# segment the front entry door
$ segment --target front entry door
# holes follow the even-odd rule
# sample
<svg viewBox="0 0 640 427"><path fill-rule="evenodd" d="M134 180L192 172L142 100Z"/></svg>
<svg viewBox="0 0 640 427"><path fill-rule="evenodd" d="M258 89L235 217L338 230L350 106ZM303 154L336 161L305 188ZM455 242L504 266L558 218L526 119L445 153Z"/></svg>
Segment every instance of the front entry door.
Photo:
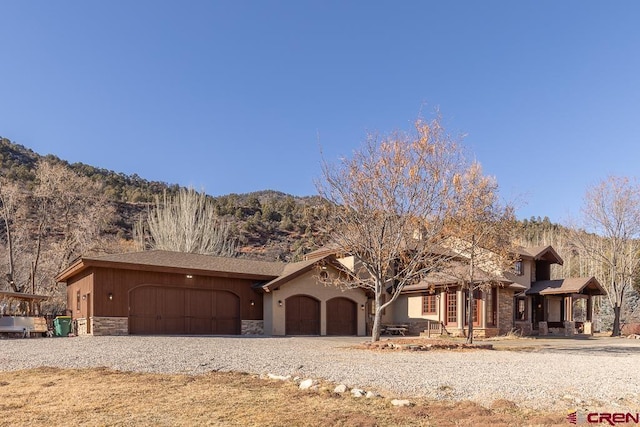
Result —
<svg viewBox="0 0 640 427"><path fill-rule="evenodd" d="M538 295L534 295L532 299L532 305L533 305L532 309L533 317L532 321L533 325L533 329L537 330L540 322L545 320L544 313L544 300L542 296Z"/></svg>
<svg viewBox="0 0 640 427"><path fill-rule="evenodd" d="M91 294L87 292L86 297L87 311L86 322L87 334L91 334L92 332L91 326L92 318L92 311Z"/></svg>

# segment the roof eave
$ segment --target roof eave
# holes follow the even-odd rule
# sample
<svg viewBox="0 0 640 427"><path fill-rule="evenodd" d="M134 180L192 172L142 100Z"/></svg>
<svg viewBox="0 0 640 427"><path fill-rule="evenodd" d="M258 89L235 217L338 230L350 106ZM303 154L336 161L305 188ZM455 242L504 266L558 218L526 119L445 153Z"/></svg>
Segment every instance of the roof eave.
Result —
<svg viewBox="0 0 640 427"><path fill-rule="evenodd" d="M87 266L84 259L79 258L55 277L56 282L61 283L66 283L70 278L79 273L83 271Z"/></svg>
<svg viewBox="0 0 640 427"><path fill-rule="evenodd" d="M123 270L140 270L144 271L168 273L218 277L258 280L272 280L278 276L270 274L230 271L211 270L198 268L178 267L145 264L108 261L88 258L82 258L75 262L56 277L56 282L68 282L69 279L90 267L105 268L111 268Z"/></svg>

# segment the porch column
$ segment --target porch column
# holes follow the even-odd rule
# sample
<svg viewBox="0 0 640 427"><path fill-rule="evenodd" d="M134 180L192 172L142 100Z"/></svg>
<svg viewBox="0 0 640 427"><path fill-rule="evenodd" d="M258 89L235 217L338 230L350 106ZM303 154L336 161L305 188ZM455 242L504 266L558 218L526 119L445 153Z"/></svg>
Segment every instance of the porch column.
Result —
<svg viewBox="0 0 640 427"><path fill-rule="evenodd" d="M465 298L464 291L458 290L456 294L457 302L458 300L457 307L457 328L461 331L465 331L465 319L464 321L465 314Z"/></svg>
<svg viewBox="0 0 640 427"><path fill-rule="evenodd" d="M482 329L486 329L487 326L486 321L487 316L486 313L486 302L487 296L485 291L482 291L481 294L480 305L479 303L478 311L479 327ZM489 291L490 293L491 291L491 287Z"/></svg>
<svg viewBox="0 0 640 427"><path fill-rule="evenodd" d="M564 322L565 336L573 336L575 333L575 324L573 320L573 296L569 295L564 297Z"/></svg>
<svg viewBox="0 0 640 427"><path fill-rule="evenodd" d="M564 299L564 321L573 322L573 297L571 296L566 296Z"/></svg>
<svg viewBox="0 0 640 427"><path fill-rule="evenodd" d="M592 322L593 312L593 296L591 295L589 295L587 299L586 318L587 321Z"/></svg>

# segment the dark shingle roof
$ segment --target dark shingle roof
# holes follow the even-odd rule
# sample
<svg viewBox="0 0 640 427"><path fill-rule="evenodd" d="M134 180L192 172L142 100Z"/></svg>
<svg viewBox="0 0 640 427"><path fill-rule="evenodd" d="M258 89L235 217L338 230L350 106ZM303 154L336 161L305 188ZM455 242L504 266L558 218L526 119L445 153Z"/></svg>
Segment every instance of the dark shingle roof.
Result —
<svg viewBox="0 0 640 427"><path fill-rule="evenodd" d="M64 281L78 272L89 266L116 267L128 269L137 269L142 266L150 270L171 270L212 275L230 275L267 280L278 277L286 267L285 263L259 261L236 258L223 257L158 250L108 255L96 257L81 258L59 275L57 281Z"/></svg>
<svg viewBox="0 0 640 427"><path fill-rule="evenodd" d="M469 266L462 262L452 261L440 271L428 273L419 283L405 286L403 292L426 290L441 286L456 286L467 280ZM474 282L509 282L506 278L489 274L476 266L474 276Z"/></svg>
<svg viewBox="0 0 640 427"><path fill-rule="evenodd" d="M538 294L543 295L566 294L582 293L586 288L589 292L588 293L592 295L606 295L605 291L597 280L593 276L588 278L569 278L554 280L549 280L533 282L530 289L526 291L526 295Z"/></svg>
<svg viewBox="0 0 640 427"><path fill-rule="evenodd" d="M522 257L537 260L541 260L543 259L556 264L563 265L563 261L564 262L557 252L554 250L552 246L548 245L524 248L526 247L520 247L514 252Z"/></svg>

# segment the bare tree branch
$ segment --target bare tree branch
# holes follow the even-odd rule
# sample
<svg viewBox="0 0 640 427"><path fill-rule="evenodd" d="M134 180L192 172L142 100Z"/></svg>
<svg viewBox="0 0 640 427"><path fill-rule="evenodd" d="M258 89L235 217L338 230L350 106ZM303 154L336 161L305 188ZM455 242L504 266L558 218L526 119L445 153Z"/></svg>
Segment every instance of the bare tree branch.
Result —
<svg viewBox="0 0 640 427"><path fill-rule="evenodd" d="M146 223L148 227L150 245L153 249L157 249L222 256L234 256L236 252L235 242L231 237L230 225L216 214L214 205L204 192L197 192L193 189L181 189L176 196L167 196L165 192L163 199L157 198L155 208L150 212ZM140 240L144 234L138 224L137 236Z"/></svg>
<svg viewBox="0 0 640 427"><path fill-rule="evenodd" d="M336 166L323 161L323 182L317 184L319 193L333 203L333 244L353 257L353 274L340 274L340 285L348 287L360 287L374 294L375 304L372 340L377 341L380 336L382 311L397 299L406 284L416 283L443 259L442 243L445 220L454 206L451 201L455 196L454 180L462 173L465 165L458 144L443 130L437 117L432 122L416 121L413 134L397 132L380 140L375 136L370 136L362 148L354 152L350 159L342 159ZM392 297L387 301L382 300L388 292ZM350 268L344 267L345 273L350 273Z"/></svg>
<svg viewBox="0 0 640 427"><path fill-rule="evenodd" d="M640 184L627 178L612 176L589 189L584 198L582 229L573 231L572 238L578 251L590 258L601 268L600 278L607 293L608 300L614 312L614 316L612 336L619 336L621 332L621 315L626 300L625 296L639 277L640 263Z"/></svg>

